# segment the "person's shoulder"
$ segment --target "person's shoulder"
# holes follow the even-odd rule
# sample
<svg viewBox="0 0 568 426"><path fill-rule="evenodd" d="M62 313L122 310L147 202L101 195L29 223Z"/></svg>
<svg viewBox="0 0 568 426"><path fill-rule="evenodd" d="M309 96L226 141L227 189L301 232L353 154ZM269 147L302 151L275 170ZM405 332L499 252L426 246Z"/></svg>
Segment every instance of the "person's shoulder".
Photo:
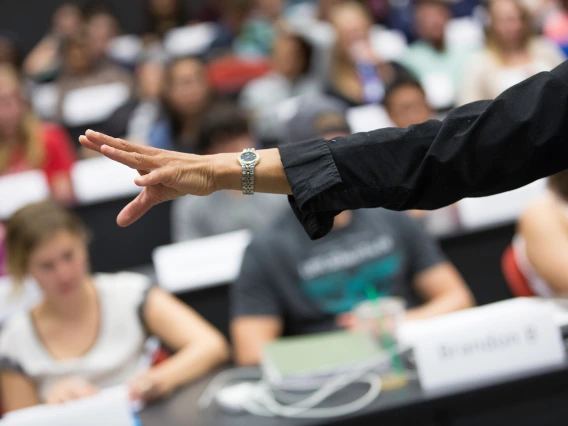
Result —
<svg viewBox="0 0 568 426"><path fill-rule="evenodd" d="M552 194L547 193L529 204L526 209L522 213L518 222L518 227L521 234L535 230L537 232L543 228L553 226L557 221L558 215L556 214L555 207L555 201Z"/></svg>

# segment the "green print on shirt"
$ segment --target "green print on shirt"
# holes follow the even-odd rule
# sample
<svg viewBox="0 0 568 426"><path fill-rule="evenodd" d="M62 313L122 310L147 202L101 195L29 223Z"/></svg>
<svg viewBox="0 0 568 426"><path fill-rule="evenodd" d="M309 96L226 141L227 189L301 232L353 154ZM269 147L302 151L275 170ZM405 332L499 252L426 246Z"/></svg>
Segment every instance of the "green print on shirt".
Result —
<svg viewBox="0 0 568 426"><path fill-rule="evenodd" d="M401 265L401 256L397 253L364 263L352 269L340 271L302 282L302 288L306 295L319 307L322 312L333 315L351 311L354 306L366 299L366 288L370 284L376 288L378 294L382 296L390 294L393 286L393 279L399 272Z"/></svg>

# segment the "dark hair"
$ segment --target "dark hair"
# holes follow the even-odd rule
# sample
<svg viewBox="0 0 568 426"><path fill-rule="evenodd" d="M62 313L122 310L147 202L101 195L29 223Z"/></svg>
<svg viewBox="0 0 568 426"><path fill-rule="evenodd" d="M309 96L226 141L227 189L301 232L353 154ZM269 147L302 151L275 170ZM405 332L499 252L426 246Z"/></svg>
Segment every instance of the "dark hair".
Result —
<svg viewBox="0 0 568 426"><path fill-rule="evenodd" d="M86 20L88 20L93 17L100 14L110 15L111 16L118 21L116 11L114 7L110 2L102 0L95 0L89 2L84 5L83 10L83 14Z"/></svg>
<svg viewBox="0 0 568 426"><path fill-rule="evenodd" d="M301 70L301 74L304 75L310 73L313 54L313 46L303 36L295 34L291 34L286 37L293 41L298 45L303 62L303 66Z"/></svg>
<svg viewBox="0 0 568 426"><path fill-rule="evenodd" d="M181 133L183 124L177 112L173 110L166 96L167 89L162 95L163 113L163 118L167 120L171 126L173 141L174 139L174 145L177 145L179 141L178 139ZM166 87L171 80L171 75L172 69L182 62L187 61L193 61L200 64L205 70L205 63L199 58L191 56L186 56L173 59L166 65ZM182 146L177 149L183 150Z"/></svg>
<svg viewBox="0 0 568 426"><path fill-rule="evenodd" d="M167 31L176 27L183 26L187 20L184 5L182 1L176 0L176 11L173 16L174 20L171 24L166 27L160 28L160 20L156 17L152 11L151 2L153 0L146 0L145 3L146 27L148 33L153 33L159 36L159 37L163 37Z"/></svg>
<svg viewBox="0 0 568 426"><path fill-rule="evenodd" d="M214 105L204 116L201 126L197 149L198 153L203 154L205 153L217 144L232 138L249 134L249 122L246 113L240 108L232 103L225 102Z"/></svg>
<svg viewBox="0 0 568 426"><path fill-rule="evenodd" d="M25 275L30 255L36 247L59 231L64 230L82 238L87 242L89 235L83 223L75 213L50 200L27 205L14 213L7 223L6 245L7 249L7 263L8 269L17 284L21 283Z"/></svg>
<svg viewBox="0 0 568 426"><path fill-rule="evenodd" d="M425 96L426 94L423 88L420 83L416 80L412 79L402 79L404 80L395 81L394 83L387 87L383 102L384 105L387 110L389 109L389 104L394 93L398 90L404 87L410 87L414 88L418 90Z"/></svg>
<svg viewBox="0 0 568 426"><path fill-rule="evenodd" d="M415 4L415 11L422 6L432 5L433 6L437 6L446 10L448 13L453 14L449 2L442 0L417 0Z"/></svg>
<svg viewBox="0 0 568 426"><path fill-rule="evenodd" d="M549 187L564 200L568 202L568 170L563 171L554 175L550 176L549 181Z"/></svg>
<svg viewBox="0 0 568 426"><path fill-rule="evenodd" d="M22 63L22 52L20 43L18 38L16 34L10 31L4 30L0 30L0 41L8 42L7 43L12 50L14 62L13 61L12 65L19 69Z"/></svg>

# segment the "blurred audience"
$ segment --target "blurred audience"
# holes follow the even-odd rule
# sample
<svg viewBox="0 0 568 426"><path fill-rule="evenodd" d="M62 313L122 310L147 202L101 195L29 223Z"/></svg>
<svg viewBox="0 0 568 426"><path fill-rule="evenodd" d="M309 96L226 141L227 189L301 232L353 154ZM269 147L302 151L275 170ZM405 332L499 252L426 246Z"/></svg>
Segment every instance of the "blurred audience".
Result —
<svg viewBox="0 0 568 426"><path fill-rule="evenodd" d="M514 239L511 251L504 257L505 274L516 295L548 297L566 297L568 293L568 275L566 271L568 263L568 170L550 177L549 183L549 192L536 201L532 202L522 215L518 224L517 234Z"/></svg>
<svg viewBox="0 0 568 426"><path fill-rule="evenodd" d="M443 109L451 107L455 102L463 77L463 69L470 52L462 46L458 48L449 48L445 41L447 25L452 16L449 3L444 0L419 0L414 9L415 28L419 39L410 45L403 60L403 64L409 68L418 78L423 87L430 88L430 96L437 109Z"/></svg>
<svg viewBox="0 0 568 426"><path fill-rule="evenodd" d="M130 73L101 56L97 52L98 47L90 42L93 41L86 32L81 32L66 39L62 47L63 57L63 69L56 81L58 98L55 119L69 129L73 128L72 136L76 137L94 124L103 123L113 112L130 98L133 91L133 79Z"/></svg>
<svg viewBox="0 0 568 426"><path fill-rule="evenodd" d="M113 39L120 35L121 31L119 23L111 7L106 3L102 3L95 2L85 9L85 14L86 34L89 41L92 60L97 61L107 58L107 54L111 43Z"/></svg>
<svg viewBox="0 0 568 426"><path fill-rule="evenodd" d="M483 51L472 57L468 67L468 72L464 79L459 103L463 104L478 100L495 98L506 89L539 72L550 70L563 61L564 57L561 51L550 40L534 35L531 17L526 8L517 0L491 0L488 7L490 22L487 31L486 46Z"/></svg>
<svg viewBox="0 0 568 426"><path fill-rule="evenodd" d="M39 81L53 80L61 69L63 60L62 55L62 47L67 39L74 36L79 33L83 24L83 18L82 11L76 3L68 2L63 4L54 12L50 31L34 48L28 55L25 60L23 67L25 74L30 77Z"/></svg>
<svg viewBox="0 0 568 426"><path fill-rule="evenodd" d="M234 39L241 31L247 20L254 5L254 0L212 0L207 2L200 14L200 20L207 22L215 22L217 25L217 36L211 47L213 54L225 53L232 51Z"/></svg>
<svg viewBox="0 0 568 426"><path fill-rule="evenodd" d="M286 198L271 194L255 194L253 198L236 191L220 191L208 197L183 197L174 201L172 208L172 235L175 241L182 241L245 229L257 230L265 226L274 216L289 208ZM198 152L207 155L223 153L235 153L235 157L246 148L252 148L257 145L251 134L245 113L232 104L217 104L203 118L198 147Z"/></svg>
<svg viewBox="0 0 568 426"><path fill-rule="evenodd" d="M346 2L346 0L317 0L318 6L318 20L326 22L332 22L332 12L336 6Z"/></svg>
<svg viewBox="0 0 568 426"><path fill-rule="evenodd" d="M14 68L7 65L0 65L0 175L15 173L35 169L44 170L55 199L67 203L73 201L73 192L70 177L70 171L75 157L72 144L67 133L61 128L53 124L40 122L30 109L27 101L24 97L24 89Z"/></svg>
<svg viewBox="0 0 568 426"><path fill-rule="evenodd" d="M275 141L282 138L282 128L281 121L278 116L283 102L294 97L321 92L321 85L311 72L311 64L313 48L305 39L300 36L282 32L275 42L272 53L272 72L246 85L240 95L240 104L250 112L253 118L256 135L263 140Z"/></svg>
<svg viewBox="0 0 568 426"><path fill-rule="evenodd" d="M173 61L168 67L166 73L166 83L164 94L165 117L153 126L150 133L150 145L158 148L186 152L195 152L203 115L208 109L212 101L212 95L207 76L205 65L199 60L195 58L183 58Z"/></svg>
<svg viewBox="0 0 568 426"><path fill-rule="evenodd" d="M153 39L162 39L171 30L185 24L184 19L183 6L180 0L146 0L147 16L148 23L147 36Z"/></svg>
<svg viewBox="0 0 568 426"><path fill-rule="evenodd" d="M239 278L231 289L231 332L235 350L235 360L239 365L259 364L264 344L284 334L302 334L326 331L353 325L352 309L359 303L365 301L370 286L380 295L401 296L408 304L407 319L421 319L473 306L473 298L458 272L446 259L437 245L407 214L380 209L347 211L336 216L332 232L324 239L311 241L292 212L288 211L268 227L256 233L245 254ZM296 118L312 117L311 129L307 129L303 138L318 137L333 138L347 135L350 131L341 111L333 104L320 99L313 104L313 100L299 107Z"/></svg>
<svg viewBox="0 0 568 426"><path fill-rule="evenodd" d="M90 275L87 245L87 233L78 218L52 201L29 205L15 213L7 225L8 269L19 286L28 274L35 279L43 294L43 301L29 311L17 313L5 324L0 335L0 357L2 361L1 386L4 410L10 411L46 402L56 404L92 395L103 388L129 382L131 399L146 401L166 396L180 386L204 374L228 358L227 344L221 334L190 308L159 288L151 286L148 277L132 273ZM146 339L150 334L158 338L175 353L158 365L139 372Z"/></svg>
<svg viewBox="0 0 568 426"><path fill-rule="evenodd" d="M568 55L568 0L562 0L560 3L560 7L550 14L546 19L543 25L544 26L543 31L546 36L558 44L563 50L565 55Z"/></svg>
<svg viewBox="0 0 568 426"><path fill-rule="evenodd" d="M254 58L259 57L265 57L269 55L273 44L276 37L277 31L280 26L280 21L284 8L285 0L253 0L254 7L249 17L244 23L239 33L234 42L234 51L237 55L241 56Z"/></svg>
<svg viewBox="0 0 568 426"><path fill-rule="evenodd" d="M400 64L383 60L374 52L369 39L372 24L372 20L366 9L358 3L351 1L336 6L331 12L331 21L337 33L337 38L332 52L327 93L342 100L351 106L382 102L386 87L400 79L412 78L410 72Z"/></svg>
<svg viewBox="0 0 568 426"><path fill-rule="evenodd" d="M118 137L122 137L132 142L143 145L149 145L150 132L155 123L160 119L162 112L161 98L165 82L165 67L162 62L151 57L140 60L135 69L136 83L136 88L132 98L123 106L113 113L112 117L105 123L105 133Z"/></svg>

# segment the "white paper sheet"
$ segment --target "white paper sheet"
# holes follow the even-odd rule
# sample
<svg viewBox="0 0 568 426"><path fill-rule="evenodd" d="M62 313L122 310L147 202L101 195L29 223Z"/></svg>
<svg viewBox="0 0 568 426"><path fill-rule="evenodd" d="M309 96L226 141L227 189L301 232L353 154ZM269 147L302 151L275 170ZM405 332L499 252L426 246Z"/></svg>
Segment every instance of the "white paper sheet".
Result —
<svg viewBox="0 0 568 426"><path fill-rule="evenodd" d="M46 177L42 171L34 170L0 177L0 214L0 220L8 219L14 212L30 203L41 201L46 199L50 196L50 192Z"/></svg>
<svg viewBox="0 0 568 426"><path fill-rule="evenodd" d="M134 170L124 166L105 157L100 157L91 159L79 161L74 165L71 173L71 177L76 197L81 204L88 204L120 198L134 196L138 194L142 189L134 184L134 178L139 174Z"/></svg>
<svg viewBox="0 0 568 426"><path fill-rule="evenodd" d="M196 289L234 281L238 276L244 252L251 239L250 231L244 230L211 237L159 247L153 251L153 259L159 285L173 293Z"/></svg>
<svg viewBox="0 0 568 426"><path fill-rule="evenodd" d="M346 118L353 133L367 132L386 127L394 127L384 107L377 105L365 105L363 106L353 107L348 110L346 114Z"/></svg>
<svg viewBox="0 0 568 426"><path fill-rule="evenodd" d="M217 28L216 24L210 23L201 23L173 29L167 33L164 42L165 50L172 56L177 57L189 55L198 55L204 53L214 41L217 34Z"/></svg>
<svg viewBox="0 0 568 426"><path fill-rule="evenodd" d="M130 90L127 85L117 82L118 83L103 84L74 90L66 94L63 100L63 120L65 125L70 126L79 126L102 122L107 119L121 106L128 101L130 94Z"/></svg>
<svg viewBox="0 0 568 426"><path fill-rule="evenodd" d="M487 197L477 198L467 198L458 202L459 215L461 224L467 229L473 229L516 220L529 203L545 192L547 179L541 179L521 188L511 191Z"/></svg>
<svg viewBox="0 0 568 426"><path fill-rule="evenodd" d="M126 386L118 386L103 390L95 396L59 405L41 405L30 408L9 413L3 420L2 426L29 426L33 425L52 426L135 426L131 403L128 397L128 390Z"/></svg>

